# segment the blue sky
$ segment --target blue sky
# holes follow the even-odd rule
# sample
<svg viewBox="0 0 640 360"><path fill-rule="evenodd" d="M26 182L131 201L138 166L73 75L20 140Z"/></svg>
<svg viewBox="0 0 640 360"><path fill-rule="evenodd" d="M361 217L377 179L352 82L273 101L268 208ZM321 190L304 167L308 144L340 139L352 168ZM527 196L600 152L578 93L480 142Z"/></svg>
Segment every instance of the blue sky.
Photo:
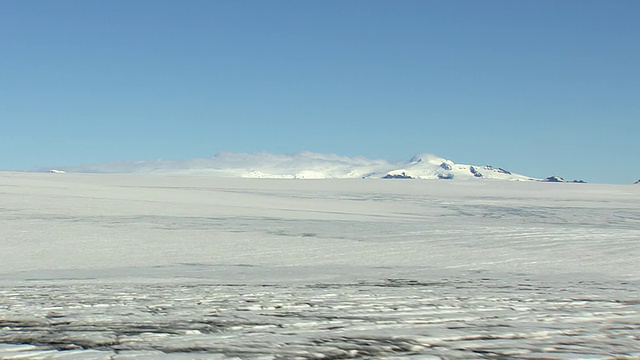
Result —
<svg viewBox="0 0 640 360"><path fill-rule="evenodd" d="M292 153L308 151L394 160L408 159L416 153L431 152L460 163L490 164L535 177L555 175L592 182L627 183L640 179L640 40L640 1L410 1L338 0L308 1L160 1L156 0L68 1L5 0L0 3L0 170L24 170L113 161L210 157L220 151Z"/></svg>

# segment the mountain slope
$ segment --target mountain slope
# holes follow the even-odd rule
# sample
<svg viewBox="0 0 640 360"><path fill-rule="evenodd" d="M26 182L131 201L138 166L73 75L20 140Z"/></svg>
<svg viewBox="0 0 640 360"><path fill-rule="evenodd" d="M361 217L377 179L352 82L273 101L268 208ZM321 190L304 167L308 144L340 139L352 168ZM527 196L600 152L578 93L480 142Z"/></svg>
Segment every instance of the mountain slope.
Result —
<svg viewBox="0 0 640 360"><path fill-rule="evenodd" d="M413 157L409 161L391 162L384 160L305 152L289 155L265 153L233 153L223 152L213 157L184 160L166 160L144 161L99 164L62 168L68 172L129 173L149 173L195 175L203 175L223 177L267 178L314 179L341 178L404 178L427 179L466 179L481 178L511 180L537 180L530 177L512 173L506 170L489 166L481 166L458 164L433 154L419 154Z"/></svg>

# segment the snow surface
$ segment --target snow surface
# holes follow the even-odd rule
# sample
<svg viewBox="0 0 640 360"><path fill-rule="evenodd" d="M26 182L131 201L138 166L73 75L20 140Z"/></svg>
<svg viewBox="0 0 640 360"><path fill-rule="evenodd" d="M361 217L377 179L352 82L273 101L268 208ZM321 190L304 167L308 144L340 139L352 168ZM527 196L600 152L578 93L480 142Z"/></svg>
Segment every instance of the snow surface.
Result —
<svg viewBox="0 0 640 360"><path fill-rule="evenodd" d="M520 182L466 181L397 181L366 179L305 181L132 174L46 174L0 172L0 359L229 359L415 358L420 359L516 358L523 359L604 359L616 356L640 357L640 190L639 186Z"/></svg>
<svg viewBox="0 0 640 360"><path fill-rule="evenodd" d="M391 162L384 160L374 160L361 157L349 157L332 154L323 154L304 152L292 155L286 155L266 153L256 153L250 154L225 152L209 158L182 160L164 160L127 162L89 165L67 168L68 172L111 173L143 173L193 175L203 175L221 177L268 178L279 179L328 179L381 178L387 175L399 175L404 173L406 177L421 179L436 179L447 178L464 179L483 178L524 181L537 180L530 177L511 173L502 169L489 166L477 166L458 164L433 154L419 154L412 157L409 161Z"/></svg>

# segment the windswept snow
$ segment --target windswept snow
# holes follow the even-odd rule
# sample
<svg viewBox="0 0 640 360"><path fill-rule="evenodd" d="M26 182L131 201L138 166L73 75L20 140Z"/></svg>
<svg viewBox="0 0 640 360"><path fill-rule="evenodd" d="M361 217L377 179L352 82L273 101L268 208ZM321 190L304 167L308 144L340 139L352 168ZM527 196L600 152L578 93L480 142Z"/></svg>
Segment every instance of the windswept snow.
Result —
<svg viewBox="0 0 640 360"><path fill-rule="evenodd" d="M0 359L145 359L315 359L363 358L466 359L470 358L569 359L608 359L614 356L640 357L640 188L633 185L569 185L536 182L440 181L427 182L366 179L309 181L125 174L45 174L0 172ZM413 163L440 161L420 156Z"/></svg>
<svg viewBox="0 0 640 360"><path fill-rule="evenodd" d="M406 161L393 162L356 157L349 157L332 154L323 154L304 152L292 155L283 155L267 153L258 153L250 154L225 152L210 158L183 160L160 160L88 165L68 168L72 172L125 173L146 173L184 175L204 175L222 177L262 178L285 179L315 179L392 178L405 172L405 178L432 179L461 179L484 178L510 180L535 180L530 177L512 173L502 169L495 169L490 166L477 166L458 164L432 154L419 154Z"/></svg>

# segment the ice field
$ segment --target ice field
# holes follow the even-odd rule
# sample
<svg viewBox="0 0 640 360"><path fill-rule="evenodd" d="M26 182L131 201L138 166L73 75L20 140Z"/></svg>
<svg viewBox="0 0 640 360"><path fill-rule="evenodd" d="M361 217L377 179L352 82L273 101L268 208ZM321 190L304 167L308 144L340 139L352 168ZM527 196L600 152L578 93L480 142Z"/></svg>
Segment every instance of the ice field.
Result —
<svg viewBox="0 0 640 360"><path fill-rule="evenodd" d="M130 174L49 174L0 172L0 359L394 359L585 359L640 358L640 185L565 184L488 180L393 180L371 179L315 180L252 179Z"/></svg>

